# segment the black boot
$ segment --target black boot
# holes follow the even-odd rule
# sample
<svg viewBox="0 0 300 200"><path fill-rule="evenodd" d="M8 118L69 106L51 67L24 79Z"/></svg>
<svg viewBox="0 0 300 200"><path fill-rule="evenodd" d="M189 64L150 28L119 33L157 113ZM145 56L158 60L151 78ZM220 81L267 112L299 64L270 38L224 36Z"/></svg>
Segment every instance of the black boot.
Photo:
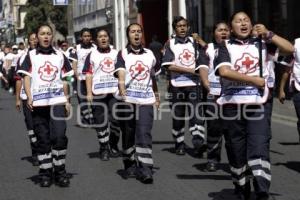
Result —
<svg viewBox="0 0 300 200"><path fill-rule="evenodd" d="M122 176L125 179L132 178L136 178L137 174L137 166L135 161L127 160L123 160L124 166L124 172Z"/></svg>
<svg viewBox="0 0 300 200"><path fill-rule="evenodd" d="M70 179L68 175L64 169L63 171L57 172L55 172L55 184L59 186L60 187L68 187L70 184Z"/></svg>
<svg viewBox="0 0 300 200"><path fill-rule="evenodd" d="M185 146L184 142L180 142L182 143L175 143L175 153L178 155L185 155L186 151L185 153Z"/></svg>
<svg viewBox="0 0 300 200"><path fill-rule="evenodd" d="M100 159L103 161L108 161L109 159L109 153L110 155L109 151L109 147L108 143L102 143L104 144L100 144L100 151L99 149Z"/></svg>
<svg viewBox="0 0 300 200"><path fill-rule="evenodd" d="M38 155L32 155L31 160L32 165L35 166L39 166L39 162L37 156Z"/></svg>
<svg viewBox="0 0 300 200"><path fill-rule="evenodd" d="M147 167L138 167L137 174L137 179L144 184L152 184L153 182L152 169L151 169Z"/></svg>
<svg viewBox="0 0 300 200"><path fill-rule="evenodd" d="M240 200L250 200L251 198L251 185L249 180L244 186L235 185L235 193L239 199Z"/></svg>
<svg viewBox="0 0 300 200"><path fill-rule="evenodd" d="M120 156L120 154L121 154L119 149L117 145L110 145L110 155L109 153L110 157L116 158Z"/></svg>
<svg viewBox="0 0 300 200"><path fill-rule="evenodd" d="M50 187L52 184L52 167L51 169L43 170L45 169L40 169L39 174L40 183L40 187Z"/></svg>

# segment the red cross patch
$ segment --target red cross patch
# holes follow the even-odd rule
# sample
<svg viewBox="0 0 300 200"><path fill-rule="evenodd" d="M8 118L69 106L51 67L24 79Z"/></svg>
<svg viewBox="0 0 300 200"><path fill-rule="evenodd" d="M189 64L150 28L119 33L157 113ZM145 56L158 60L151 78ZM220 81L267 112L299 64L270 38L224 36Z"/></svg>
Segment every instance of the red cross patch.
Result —
<svg viewBox="0 0 300 200"><path fill-rule="evenodd" d="M258 68L259 59L256 57L255 57L248 53L244 53L241 58L237 59L234 65L234 70L238 71L240 73L247 74L255 72Z"/></svg>
<svg viewBox="0 0 300 200"><path fill-rule="evenodd" d="M145 80L149 75L149 67L142 63L144 62L140 61L137 61L134 65L130 66L129 71L132 78L133 79L140 81L141 80Z"/></svg>
<svg viewBox="0 0 300 200"><path fill-rule="evenodd" d="M184 49L182 53L179 56L179 60L182 65L186 66L190 66L194 64L195 62L194 53L190 52L188 49Z"/></svg>
<svg viewBox="0 0 300 200"><path fill-rule="evenodd" d="M109 73L113 71L114 69L114 62L111 58L107 57L103 59L100 63L100 67L103 72Z"/></svg>
<svg viewBox="0 0 300 200"><path fill-rule="evenodd" d="M55 80L56 76L56 75L58 72L58 68L50 63L51 62L46 61L44 65L40 67L39 68L38 72L40 75L40 79L44 81L48 81L49 82Z"/></svg>

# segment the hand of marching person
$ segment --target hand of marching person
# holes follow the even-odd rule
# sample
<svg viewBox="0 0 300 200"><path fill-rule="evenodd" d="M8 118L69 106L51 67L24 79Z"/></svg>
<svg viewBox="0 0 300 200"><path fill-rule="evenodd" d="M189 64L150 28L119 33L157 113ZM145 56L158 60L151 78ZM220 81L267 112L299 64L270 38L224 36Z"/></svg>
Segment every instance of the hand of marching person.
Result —
<svg viewBox="0 0 300 200"><path fill-rule="evenodd" d="M65 105L66 116L68 117L70 114L71 109L71 105L68 101Z"/></svg>
<svg viewBox="0 0 300 200"><path fill-rule="evenodd" d="M278 100L279 100L281 104L285 104L284 103L286 96L285 92L280 90L278 96Z"/></svg>
<svg viewBox="0 0 300 200"><path fill-rule="evenodd" d="M269 31L265 26L266 25L260 24L256 24L253 28L257 33L258 37L259 36L261 35L264 40L266 40L268 35Z"/></svg>
<svg viewBox="0 0 300 200"><path fill-rule="evenodd" d="M18 99L16 101L16 108L18 112L21 112L21 101L22 100Z"/></svg>
<svg viewBox="0 0 300 200"><path fill-rule="evenodd" d="M119 85L119 93L123 100L125 100L126 96L126 90L124 85L120 84Z"/></svg>
<svg viewBox="0 0 300 200"><path fill-rule="evenodd" d="M159 111L160 106L160 102L159 98L156 98L155 105L156 109Z"/></svg>
<svg viewBox="0 0 300 200"><path fill-rule="evenodd" d="M27 106L32 113L33 111L33 102L32 98L28 97L27 102Z"/></svg>
<svg viewBox="0 0 300 200"><path fill-rule="evenodd" d="M87 94L86 98L89 103L92 103L93 101L93 95L91 94Z"/></svg>

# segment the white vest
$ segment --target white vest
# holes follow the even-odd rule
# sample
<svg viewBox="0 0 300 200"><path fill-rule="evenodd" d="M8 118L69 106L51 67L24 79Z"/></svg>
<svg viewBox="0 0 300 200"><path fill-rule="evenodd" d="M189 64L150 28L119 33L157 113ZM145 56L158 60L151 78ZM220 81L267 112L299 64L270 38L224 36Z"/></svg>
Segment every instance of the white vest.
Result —
<svg viewBox="0 0 300 200"><path fill-rule="evenodd" d="M175 38L171 39L170 40L170 48L174 55L175 61L174 59L174 64L179 67L195 69L195 64L196 66L195 59L195 49L193 43L189 42L184 44L178 43L175 46ZM173 72L171 72L171 83L174 87L178 87L195 86L199 83L200 83L199 77L191 74L185 74ZM189 37L191 41L194 42L193 38Z"/></svg>
<svg viewBox="0 0 300 200"><path fill-rule="evenodd" d="M152 86L152 75L154 75L154 67L156 63L156 59L151 50L145 48L143 49L147 52L139 55L131 53L129 55L127 49L122 49L122 56L125 62L125 68L126 72L125 81L126 92L125 102L136 104L154 104L156 100L155 97ZM119 92L117 92L118 97L119 96Z"/></svg>
<svg viewBox="0 0 300 200"><path fill-rule="evenodd" d="M117 91L118 87L118 79L117 79L113 76L113 72L115 69L116 58L118 53L115 49L111 49L109 53L101 53L97 50L95 49L91 51L90 59L90 63L92 68L93 78L92 90L93 94L97 95L101 94L114 93Z"/></svg>
<svg viewBox="0 0 300 200"><path fill-rule="evenodd" d="M245 104L249 103L254 104L260 104L265 103L268 97L269 90L267 86L267 81L269 77L269 72L268 67L269 57L271 57L267 55L266 46L263 42L262 60L263 70L263 77L265 78L266 84L263 91L256 87L247 83L243 82L232 81L224 78L221 79L222 88L221 97L216 101L220 104ZM230 65L232 70L237 71L240 73L250 76L260 76L259 67L259 52L257 47L258 45L256 41L254 44L248 44L240 45L242 44L229 43L227 39L226 44L231 60L231 63L225 63ZM224 65L224 63L221 63L215 67L217 71L218 67Z"/></svg>
<svg viewBox="0 0 300 200"><path fill-rule="evenodd" d="M295 50L294 55L295 60L294 61L293 70L291 78L291 82L293 82L295 87L297 91L300 91L300 38L296 38L298 39L295 39L295 43L294 46Z"/></svg>
<svg viewBox="0 0 300 200"><path fill-rule="evenodd" d="M85 80L85 75L82 74L82 72L85 62L87 55L94 49L96 49L96 47L93 43L92 46L92 47L88 49L83 48L82 49L80 44L79 44L76 46L77 60L78 58L77 63L77 71L79 78L79 80Z"/></svg>
<svg viewBox="0 0 300 200"><path fill-rule="evenodd" d="M210 87L210 91L209 94L219 96L221 92L221 90L220 77L215 75L214 65L215 53L216 49L215 51L214 44L213 43L209 43L206 52L209 57L209 64L208 79Z"/></svg>
<svg viewBox="0 0 300 200"><path fill-rule="evenodd" d="M36 54L36 50L34 49L29 52L31 63L31 93L33 101L33 106L46 106L64 103L67 101L66 96L64 95L62 78L73 75L73 70L65 73L63 72L64 60L63 54L59 51L56 50L56 54L52 54L48 55L39 53L40 54Z"/></svg>

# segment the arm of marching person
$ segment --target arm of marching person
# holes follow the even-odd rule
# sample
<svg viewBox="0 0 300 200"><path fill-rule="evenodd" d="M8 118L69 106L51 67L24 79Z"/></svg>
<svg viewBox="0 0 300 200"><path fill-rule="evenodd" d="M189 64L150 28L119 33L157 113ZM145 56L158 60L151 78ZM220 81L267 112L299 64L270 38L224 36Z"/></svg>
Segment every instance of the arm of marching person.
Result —
<svg viewBox="0 0 300 200"><path fill-rule="evenodd" d="M199 55L196 64L197 68L196 66L195 72L199 74L199 77L202 84L205 89L209 92L210 89L209 86L208 74L209 70L209 58L207 54L206 53L204 48L199 48Z"/></svg>
<svg viewBox="0 0 300 200"><path fill-rule="evenodd" d="M1 72L0 73L0 79L2 79L7 85L8 81L7 80Z"/></svg>
<svg viewBox="0 0 300 200"><path fill-rule="evenodd" d="M285 67L282 75L280 81L279 91L278 95L278 99L283 105L286 97L285 90L286 83L289 78L290 73L291 69L290 67Z"/></svg>
<svg viewBox="0 0 300 200"><path fill-rule="evenodd" d="M17 70L17 74L21 76L23 76L24 82L24 86L25 92L27 96L27 106L32 112L33 110L33 108L32 103L33 103L31 91L31 71L32 69L31 62L29 54L27 54L24 59L24 60L20 66L21 67Z"/></svg>
<svg viewBox="0 0 300 200"><path fill-rule="evenodd" d="M17 65L15 71L14 78L16 82L16 107L17 111L21 112L20 111L21 105L21 101L20 97L22 85L22 78L17 72L19 68L20 70L21 65L25 58L26 54L25 54L21 56L17 63Z"/></svg>
<svg viewBox="0 0 300 200"><path fill-rule="evenodd" d="M115 67L114 76L118 78L118 82L119 92L122 98L125 98L126 94L125 79L126 73L125 62L122 55L122 50L120 50L117 56L117 61L115 65Z"/></svg>
<svg viewBox="0 0 300 200"><path fill-rule="evenodd" d="M237 81L249 83L258 87L263 87L265 86L265 82L264 78L253 76L248 76L244 74L238 72L231 69L232 64L230 62L230 57L227 49L225 45L220 45L218 49L218 53L216 59L215 57L216 61L215 71L216 75L218 75L222 77L233 81Z"/></svg>
<svg viewBox="0 0 300 200"><path fill-rule="evenodd" d="M207 43L197 34L199 33L192 33L192 36L195 41L203 48L206 49L207 47Z"/></svg>
<svg viewBox="0 0 300 200"><path fill-rule="evenodd" d="M88 102L92 102L93 100L92 86L93 80L93 64L92 64L90 59L91 55L91 53L89 53L85 61L84 67L82 73L86 75L86 83L87 97L86 97Z"/></svg>
<svg viewBox="0 0 300 200"><path fill-rule="evenodd" d="M153 54L153 59L151 75L152 83L152 88L155 95L155 105L157 109L159 109L160 103L160 95L158 89L157 83L156 76L158 76L161 71L160 67L160 63L158 62L157 61L154 55Z"/></svg>
<svg viewBox="0 0 300 200"><path fill-rule="evenodd" d="M77 51L75 49L71 49L73 50L70 52L69 58L72 62L72 68L74 72L75 77L77 80L79 76L77 72L77 68L78 60Z"/></svg>
<svg viewBox="0 0 300 200"><path fill-rule="evenodd" d="M172 51L170 47L170 41L168 41L165 45L165 49L164 54L162 59L162 63L161 66L164 67L165 67L170 71L178 73L188 73L196 75L195 73L195 69L191 68L185 68L176 66L174 61L175 59L174 53Z"/></svg>
<svg viewBox="0 0 300 200"><path fill-rule="evenodd" d="M292 43L269 30L262 24L258 24L253 27L257 31L258 35L261 35L264 40L268 43L272 43L276 45L278 48L280 52L280 54L285 55L289 55L293 53L294 52L294 48L292 44Z"/></svg>
<svg viewBox="0 0 300 200"><path fill-rule="evenodd" d="M68 76L69 77L74 75L74 70L73 70L71 65L67 57L63 54L62 53L63 57L63 65L62 70L63 88L64 94L67 100L65 106L66 111L66 115L69 116L70 114L71 104L70 104L69 87L68 81L66 80Z"/></svg>

